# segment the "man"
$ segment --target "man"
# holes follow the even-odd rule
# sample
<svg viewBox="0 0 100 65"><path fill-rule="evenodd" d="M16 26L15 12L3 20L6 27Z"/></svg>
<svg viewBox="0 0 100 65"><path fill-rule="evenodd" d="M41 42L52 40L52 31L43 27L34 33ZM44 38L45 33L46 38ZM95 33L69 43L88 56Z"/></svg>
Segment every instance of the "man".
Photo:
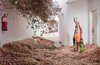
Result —
<svg viewBox="0 0 100 65"><path fill-rule="evenodd" d="M76 51L79 51L80 53L79 47L80 49L80 43L82 36L82 29L79 22L76 17L74 18L73 19L75 24L75 28L74 35L75 42L74 42L76 46Z"/></svg>

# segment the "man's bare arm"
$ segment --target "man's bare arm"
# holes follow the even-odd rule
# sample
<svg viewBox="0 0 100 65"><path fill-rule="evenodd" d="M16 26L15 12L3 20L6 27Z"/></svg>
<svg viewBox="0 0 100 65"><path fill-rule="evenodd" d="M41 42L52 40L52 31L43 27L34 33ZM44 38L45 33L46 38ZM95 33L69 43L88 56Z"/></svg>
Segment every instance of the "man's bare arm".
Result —
<svg viewBox="0 0 100 65"><path fill-rule="evenodd" d="M82 39L83 30L82 32L82 27L79 25L81 37Z"/></svg>

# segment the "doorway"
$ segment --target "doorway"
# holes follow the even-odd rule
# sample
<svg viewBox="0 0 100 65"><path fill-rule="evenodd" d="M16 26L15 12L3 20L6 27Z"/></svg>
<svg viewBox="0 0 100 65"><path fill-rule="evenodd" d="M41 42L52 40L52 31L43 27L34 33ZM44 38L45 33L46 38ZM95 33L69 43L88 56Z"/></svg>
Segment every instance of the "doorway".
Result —
<svg viewBox="0 0 100 65"><path fill-rule="evenodd" d="M92 20L91 18L92 22L92 44L96 44L97 42L97 9L91 11L92 15Z"/></svg>
<svg viewBox="0 0 100 65"><path fill-rule="evenodd" d="M93 9L95 10L90 11L90 43L95 44L97 44L97 9Z"/></svg>

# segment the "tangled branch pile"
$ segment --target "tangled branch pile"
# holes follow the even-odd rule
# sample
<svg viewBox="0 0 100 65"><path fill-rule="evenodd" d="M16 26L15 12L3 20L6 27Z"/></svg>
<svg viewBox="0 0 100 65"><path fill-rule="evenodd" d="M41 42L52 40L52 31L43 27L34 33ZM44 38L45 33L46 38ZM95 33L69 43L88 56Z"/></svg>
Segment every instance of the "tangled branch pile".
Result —
<svg viewBox="0 0 100 65"><path fill-rule="evenodd" d="M72 47L68 47L60 49L52 49L54 50L47 49L46 50L45 45L43 49L43 44L37 42L32 39L27 39L25 40L13 42L3 45L3 48L0 49L0 64L3 65L100 65L100 48L93 45L87 44L86 46L86 50L82 53L74 52ZM44 42L43 42L43 43L47 44Z"/></svg>
<svg viewBox="0 0 100 65"><path fill-rule="evenodd" d="M26 16L29 16L27 15L31 16L35 15L33 16L39 16L41 19L42 20L44 21L46 19L51 15L52 15L52 0L9 0L12 4L16 6L16 7L20 12Z"/></svg>

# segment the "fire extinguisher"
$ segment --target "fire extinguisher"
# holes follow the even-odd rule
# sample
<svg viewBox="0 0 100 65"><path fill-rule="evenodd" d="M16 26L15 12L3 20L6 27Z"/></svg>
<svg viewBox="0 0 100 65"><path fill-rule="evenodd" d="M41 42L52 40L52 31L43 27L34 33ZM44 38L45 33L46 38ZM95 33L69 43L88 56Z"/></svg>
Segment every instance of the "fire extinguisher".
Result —
<svg viewBox="0 0 100 65"><path fill-rule="evenodd" d="M7 31L7 16L4 14L2 17L2 31Z"/></svg>

